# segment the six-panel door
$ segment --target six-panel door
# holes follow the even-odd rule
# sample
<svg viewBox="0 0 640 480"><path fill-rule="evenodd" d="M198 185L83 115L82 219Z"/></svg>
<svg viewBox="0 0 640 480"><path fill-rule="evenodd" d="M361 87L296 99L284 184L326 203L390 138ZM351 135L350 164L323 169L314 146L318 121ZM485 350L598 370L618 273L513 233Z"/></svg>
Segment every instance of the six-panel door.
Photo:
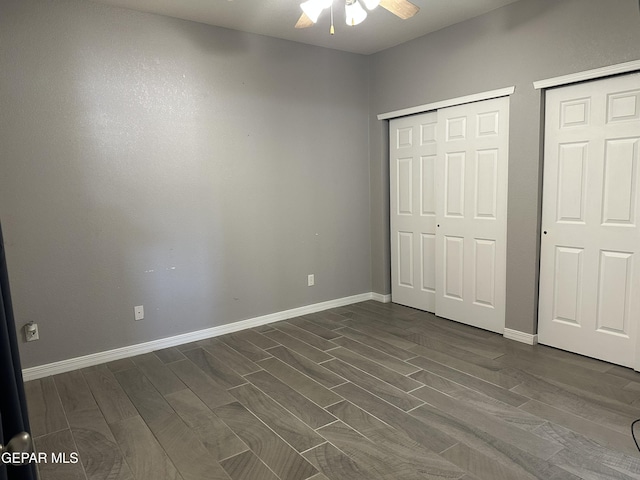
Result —
<svg viewBox="0 0 640 480"><path fill-rule="evenodd" d="M438 159L436 170L436 215L437 219L436 238L436 313L440 316L503 334L505 321L506 265L506 237L508 153L509 99L504 97L439 110Z"/></svg>
<svg viewBox="0 0 640 480"><path fill-rule="evenodd" d="M539 342L630 367L640 367L635 358L637 349L638 319L640 312L640 243L638 186L640 181L640 75L632 74L553 89L546 92L545 147L539 314Z"/></svg>
<svg viewBox="0 0 640 480"><path fill-rule="evenodd" d="M437 116L436 111L424 114L391 120L390 125L390 160L391 231L392 267L392 297L394 302L435 313L435 180Z"/></svg>

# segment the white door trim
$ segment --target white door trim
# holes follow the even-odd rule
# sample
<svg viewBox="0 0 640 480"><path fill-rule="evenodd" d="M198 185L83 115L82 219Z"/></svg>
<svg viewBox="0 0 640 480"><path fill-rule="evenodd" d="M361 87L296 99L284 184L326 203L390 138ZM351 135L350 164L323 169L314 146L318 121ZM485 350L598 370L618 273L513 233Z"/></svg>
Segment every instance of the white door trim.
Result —
<svg viewBox="0 0 640 480"><path fill-rule="evenodd" d="M583 81L590 80L613 75L628 73L640 70L640 59L628 62L622 63L604 67L546 79L533 82L534 89L542 89L554 87Z"/></svg>
<svg viewBox="0 0 640 480"><path fill-rule="evenodd" d="M515 86L511 86L500 89L478 93L474 94L445 100L408 108L380 114L377 116L378 120L389 120L395 118L431 111L453 106L512 95L515 91Z"/></svg>

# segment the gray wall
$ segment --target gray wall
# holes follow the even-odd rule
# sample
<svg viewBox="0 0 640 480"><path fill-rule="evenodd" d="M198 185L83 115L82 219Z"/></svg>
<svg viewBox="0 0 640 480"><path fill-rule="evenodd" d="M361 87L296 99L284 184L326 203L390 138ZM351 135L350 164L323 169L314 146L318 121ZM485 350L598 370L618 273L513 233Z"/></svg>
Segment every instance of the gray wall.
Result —
<svg viewBox="0 0 640 480"><path fill-rule="evenodd" d="M542 94L532 88L533 81L623 62L640 59L640 19L637 0L523 0L475 19L444 29L372 56L370 102L372 282L374 292L390 293L388 154L388 123L376 120L375 115L381 113L508 86L515 85L517 90L511 99L507 269L507 294L506 327L529 333L536 333L541 169L541 122Z"/></svg>
<svg viewBox="0 0 640 480"><path fill-rule="evenodd" d="M41 341L20 345L24 368L206 328L287 309L371 291L368 129L368 58L360 56L95 4L84 0L3 0L0 4L0 217L3 222L15 311L19 326L31 320L39 323ZM133 321L133 306L144 304L146 320ZM307 273L316 273L316 287L306 287Z"/></svg>

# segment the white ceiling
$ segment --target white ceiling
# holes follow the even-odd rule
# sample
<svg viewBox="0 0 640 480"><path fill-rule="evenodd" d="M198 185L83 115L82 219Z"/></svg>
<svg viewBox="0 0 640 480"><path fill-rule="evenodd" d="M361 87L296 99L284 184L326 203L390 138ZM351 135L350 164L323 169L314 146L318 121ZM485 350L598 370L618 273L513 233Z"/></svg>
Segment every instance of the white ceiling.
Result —
<svg viewBox="0 0 640 480"><path fill-rule="evenodd" d="M343 0L334 0L334 13L335 35L329 35L329 10L323 12L317 24L307 29L295 29L294 26L301 13L300 0L92 0L100 3L154 13L282 39L362 54L371 54L454 24L480 15L519 0L412 0L420 9L417 15L407 20L402 20L380 7L369 13L367 19L358 26L350 27L345 24Z"/></svg>

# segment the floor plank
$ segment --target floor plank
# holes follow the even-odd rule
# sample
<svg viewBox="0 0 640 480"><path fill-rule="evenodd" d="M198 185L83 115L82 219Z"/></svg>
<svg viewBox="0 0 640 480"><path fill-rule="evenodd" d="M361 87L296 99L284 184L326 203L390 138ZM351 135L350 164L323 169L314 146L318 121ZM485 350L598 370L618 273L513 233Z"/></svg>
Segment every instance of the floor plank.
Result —
<svg viewBox="0 0 640 480"><path fill-rule="evenodd" d="M160 350L157 350L153 352L162 362L166 364L185 359L184 355L175 347L171 347Z"/></svg>
<svg viewBox="0 0 640 480"><path fill-rule="evenodd" d="M243 339L239 334L234 333L218 337L218 339L250 360L256 362L272 356L264 350L258 347L252 343Z"/></svg>
<svg viewBox="0 0 640 480"><path fill-rule="evenodd" d="M457 478L465 473L464 472L440 456L424 448L419 444L399 431L376 418L349 402L345 401L328 408L332 413L346 424L392 454L395 459L399 460L416 472L423 478L428 479Z"/></svg>
<svg viewBox="0 0 640 480"><path fill-rule="evenodd" d="M255 372L261 368L255 363L233 349L221 341L214 339L209 345L204 347L206 351L226 364L240 376Z"/></svg>
<svg viewBox="0 0 640 480"><path fill-rule="evenodd" d="M398 359L379 350L347 337L342 337L334 340L334 343L364 357L385 367L404 375L409 375L419 370L419 367Z"/></svg>
<svg viewBox="0 0 640 480"><path fill-rule="evenodd" d="M303 317L296 317L288 320L288 322L300 328L308 331L318 336L327 340L333 340L340 337L341 335L327 328L318 324L308 320Z"/></svg>
<svg viewBox="0 0 640 480"><path fill-rule="evenodd" d="M191 390L183 390L164 396L167 401L181 418L196 434L204 446L217 461L245 452L248 448L231 429L226 426Z"/></svg>
<svg viewBox="0 0 640 480"><path fill-rule="evenodd" d="M550 461L554 464L560 466L562 469L570 472L582 479L589 480L630 480L634 478L639 478L636 476L632 477L613 469L602 463L570 450L564 449L554 456Z"/></svg>
<svg viewBox="0 0 640 480"><path fill-rule="evenodd" d="M363 466L358 464L331 444L327 442L309 451L305 452L304 456L322 473L331 480L371 480L369 473Z"/></svg>
<svg viewBox="0 0 640 480"><path fill-rule="evenodd" d="M402 410L408 411L424 403L415 397L373 376L338 359L335 359L322 364L326 368L343 377L352 383L370 392Z"/></svg>
<svg viewBox="0 0 640 480"><path fill-rule="evenodd" d="M414 343L404 338L401 334L406 332L397 327L393 328L393 332L388 331L389 329L389 325L382 322L373 321L368 318L363 319L350 319L345 321L344 323L346 327L362 332L380 341L402 350L407 350L415 345ZM343 332L342 330L338 330L338 332Z"/></svg>
<svg viewBox="0 0 640 480"><path fill-rule="evenodd" d="M295 480L305 480L318 472L314 467L276 434L242 406L238 402L215 408L214 413L224 421L249 447L254 454L259 458L274 472L282 479Z"/></svg>
<svg viewBox="0 0 640 480"><path fill-rule="evenodd" d="M305 330L287 322L280 322L273 325L276 329L287 334L292 337L302 341L320 350L325 351L336 347L334 343L307 330Z"/></svg>
<svg viewBox="0 0 640 480"><path fill-rule="evenodd" d="M124 392L111 371L107 369L96 369L92 370L83 370L82 373L94 397L104 416L107 423L112 423L138 415L137 411Z"/></svg>
<svg viewBox="0 0 640 480"><path fill-rule="evenodd" d="M339 359L345 363L355 367L405 392L413 390L422 386L422 383L385 367L343 347L339 347L331 351L331 355Z"/></svg>
<svg viewBox="0 0 640 480"><path fill-rule="evenodd" d="M77 370L54 377L64 410L69 423L74 441L88 480L101 480L105 479L120 480L133 480L133 476L121 453L114 437L87 384L81 371Z"/></svg>
<svg viewBox="0 0 640 480"><path fill-rule="evenodd" d="M542 439L538 436L526 430L522 429L491 415L487 414L476 408L471 407L469 402L461 401L448 396L428 387L423 387L420 397L433 407L447 414L468 426L481 430L492 438L500 440L507 444L510 443L517 444L519 448L541 459L546 460L555 454L562 448L560 443ZM421 419L427 415L418 415ZM427 410L420 411L426 414Z"/></svg>
<svg viewBox="0 0 640 480"><path fill-rule="evenodd" d="M274 347L279 344L258 332L252 329L248 329L246 330L240 331L234 334L236 337L243 340L251 343L261 349L266 350L270 348ZM271 324L269 329L273 330L275 328L275 324Z"/></svg>
<svg viewBox="0 0 640 480"><path fill-rule="evenodd" d="M252 384L247 384L230 390L231 394L248 410L261 420L269 427L299 452L302 452L319 445L325 441L322 437L279 404Z"/></svg>
<svg viewBox="0 0 640 480"><path fill-rule="evenodd" d="M224 460L221 464L225 470L233 480L246 480L250 479L271 480L279 480L277 476L254 454L250 450Z"/></svg>
<svg viewBox="0 0 640 480"><path fill-rule="evenodd" d="M30 423L32 436L36 437L60 431L69 428L66 420L60 399L52 377L44 378L25 383L25 392L27 399L27 406L29 413Z"/></svg>
<svg viewBox="0 0 640 480"><path fill-rule="evenodd" d="M317 363L283 346L279 346L268 350L272 355L288 365L309 377L328 389L346 382L346 380L323 367Z"/></svg>
<svg viewBox="0 0 640 480"><path fill-rule="evenodd" d="M210 408L214 408L234 401L234 398L223 388L214 381L189 360L185 360L170 364L170 367L183 382Z"/></svg>
<svg viewBox="0 0 640 480"><path fill-rule="evenodd" d="M376 396L353 384L347 383L333 389L339 394L368 413L390 425L421 445L434 452L438 453L457 443L453 438L437 429L418 421L412 416L384 401Z"/></svg>
<svg viewBox="0 0 640 480"><path fill-rule="evenodd" d="M185 356L190 360L217 383L225 388L232 388L247 383L242 377L236 373L221 360L217 358L200 348L185 352Z"/></svg>
<svg viewBox="0 0 640 480"><path fill-rule="evenodd" d="M179 391L187 388L181 380L153 353L138 356L131 358L138 368L151 382L161 394L167 394Z"/></svg>
<svg viewBox="0 0 640 480"><path fill-rule="evenodd" d="M622 409L620 408L591 400L571 392L567 389L547 382L540 378L530 375L520 369L517 374L521 376L523 382L512 390L513 392L555 407L625 434L628 430L631 423L637 417L637 409L633 412L631 407Z"/></svg>
<svg viewBox="0 0 640 480"><path fill-rule="evenodd" d="M565 450L575 454L564 458L568 459L572 458L577 459L581 457L590 459L590 460L630 476L640 477L640 458L636 455L631 456L605 448L596 442L566 428L555 424L545 423L535 430L536 434L545 440L559 444L565 447ZM572 462L572 466L579 462Z"/></svg>
<svg viewBox="0 0 640 480"><path fill-rule="evenodd" d="M301 420L312 428L316 429L328 424L336 420L332 415L307 398L265 371L261 371L246 376L247 379L265 393L273 398L281 405Z"/></svg>
<svg viewBox="0 0 640 480"><path fill-rule="evenodd" d="M400 478L410 480L419 480L423 476L411 467L411 466L390 455L389 451L369 440L345 424L339 421L318 430L329 442L354 460L368 472L370 478L389 479Z"/></svg>
<svg viewBox="0 0 640 480"><path fill-rule="evenodd" d="M320 406L325 407L343 399L338 395L309 377L276 358L270 358L259 362L260 366L275 377L293 389L300 393Z"/></svg>
<svg viewBox="0 0 640 480"><path fill-rule="evenodd" d="M408 360L417 356L418 355L384 341L366 333L359 331L349 327L344 327L337 331L341 333L344 336L377 349L387 354L402 360Z"/></svg>
<svg viewBox="0 0 640 480"><path fill-rule="evenodd" d="M461 468L470 472L478 478L484 480L512 480L516 479L529 480L533 480L537 478L524 472L519 472L499 462L494 459L474 450L470 447L462 443L460 443L441 454L445 458Z"/></svg>
<svg viewBox="0 0 640 480"><path fill-rule="evenodd" d="M111 428L128 464L133 472L136 480L183 480L177 470L144 421L139 416L134 418L119 421L112 424Z"/></svg>
<svg viewBox="0 0 640 480"><path fill-rule="evenodd" d="M474 361L463 360L451 355L437 351L431 350L420 345L417 345L410 350L415 354L432 362L436 362L478 378L506 389L510 389L518 385L522 381L504 372L509 370L495 360L486 360L481 364ZM410 363L416 364L415 359L410 360ZM486 366L489 361L492 365Z"/></svg>
<svg viewBox="0 0 640 480"><path fill-rule="evenodd" d="M342 322L347 318L335 312L336 311L327 311L304 315L299 318L301 318L323 327L329 330L334 330L343 326L344 326Z"/></svg>
<svg viewBox="0 0 640 480"><path fill-rule="evenodd" d="M417 357L410 362L424 370L440 376L452 381L466 386L472 389L485 394L510 405L517 407L528 401L527 397L518 393L486 380L433 361L423 357ZM419 381L424 378L421 372L411 375L411 377Z"/></svg>
<svg viewBox="0 0 640 480"><path fill-rule="evenodd" d="M173 415L162 424L157 426L153 432L161 445L178 470L185 480L229 480L229 476L218 462L211 456L194 431L187 426L178 415Z"/></svg>
<svg viewBox="0 0 640 480"><path fill-rule="evenodd" d="M590 438L605 447L630 455L636 455L638 451L633 443L630 433L630 430L624 433L613 430L574 414L556 408L532 399L518 408L530 413L539 418L564 427Z"/></svg>
<svg viewBox="0 0 640 480"><path fill-rule="evenodd" d="M331 356L319 349L287 334L279 330L274 330L264 334L281 345L287 347L287 348L300 354L315 362L320 362L331 359Z"/></svg>
<svg viewBox="0 0 640 480"><path fill-rule="evenodd" d="M142 373L136 369L131 369L116 373L116 377L151 431L185 480L229 480L228 476L222 467L209 453L193 430L186 425L169 404Z"/></svg>
<svg viewBox="0 0 640 480"><path fill-rule="evenodd" d="M545 420L519 408L514 407L508 404L482 393L463 387L457 389L453 391L443 391L438 388L430 386L425 386L425 388L413 391L411 394L428 402L429 396L423 394L431 389L444 393L459 401L464 405L497 418L503 421L525 430L530 431L534 430L545 422Z"/></svg>
<svg viewBox="0 0 640 480"><path fill-rule="evenodd" d="M526 450L529 444L535 445L530 436L525 438L525 442L521 444L517 440L502 441L502 434L491 426L491 433L486 431L481 427L469 424L465 420L449 414L429 405L425 405L411 412L411 415L447 434L459 441L459 445L463 445L478 458L489 459L492 464L500 465L511 472L517 472L508 479L535 478L542 480L552 478L577 478L552 463L547 459L535 455ZM490 478L488 474L474 468L470 469L446 454L449 450L441 455L460 467L481 478ZM563 447L551 444L546 450L538 444L536 452L547 458L550 451L560 451Z"/></svg>
<svg viewBox="0 0 640 480"><path fill-rule="evenodd" d="M59 455L64 454L66 459L70 459L72 454L77 452L77 447L70 430L66 429L52 433L49 433L34 439L35 448L37 452L46 453L48 461L39 463L38 469L40 480L87 480L84 470L80 462L74 463L54 463L50 460L53 454Z"/></svg>

